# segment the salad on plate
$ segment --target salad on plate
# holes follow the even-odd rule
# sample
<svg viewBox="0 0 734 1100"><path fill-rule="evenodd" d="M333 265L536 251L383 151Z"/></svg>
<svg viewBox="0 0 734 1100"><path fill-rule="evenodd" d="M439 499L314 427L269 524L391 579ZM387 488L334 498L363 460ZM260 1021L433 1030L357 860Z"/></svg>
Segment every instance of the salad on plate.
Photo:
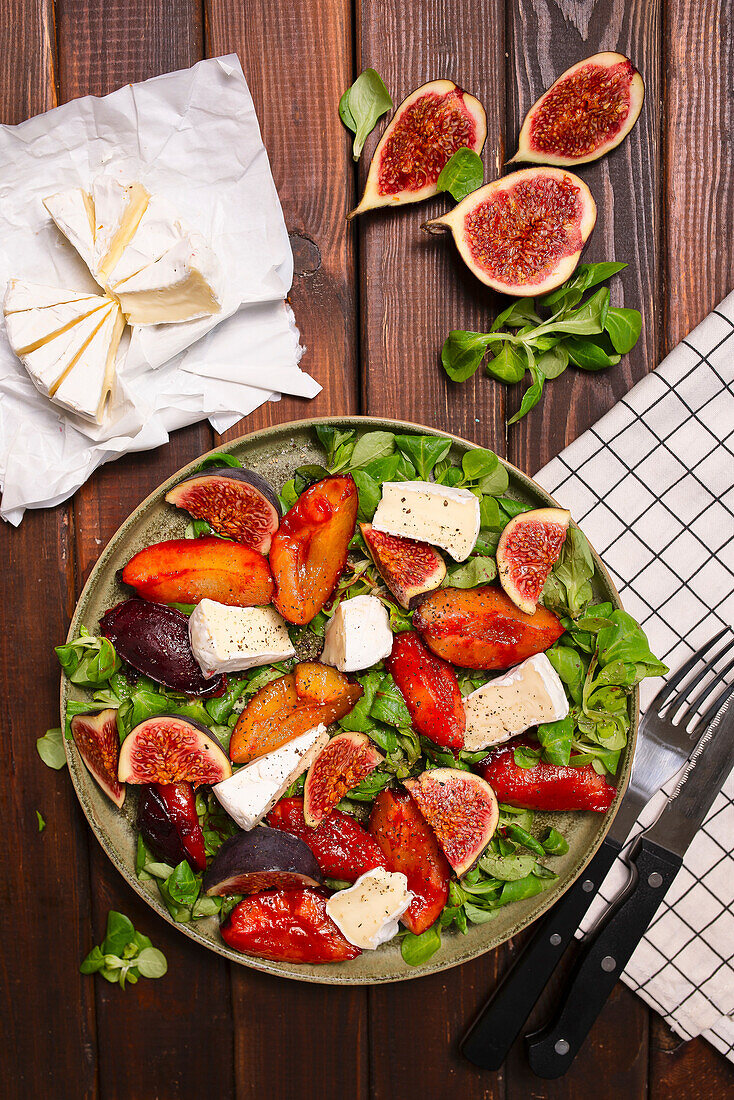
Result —
<svg viewBox="0 0 734 1100"><path fill-rule="evenodd" d="M493 452L475 447L454 464L448 437L318 425L314 428L324 461L296 468L279 491L229 453L211 455L166 494L167 503L191 516L184 536L145 546L127 561L120 575L129 597L103 612L96 635L86 630L56 650L65 675L86 697L67 703L64 732L103 791L120 810L135 791L136 877L158 891L174 922L219 917L221 938L232 950L260 959L309 964L346 962L397 937L405 964L419 966L441 948L441 936L491 921L503 907L544 891L557 877L553 861L569 849L562 830L552 824L555 811L605 814L616 796L615 775L632 726L632 692L641 679L665 672L633 617L593 597L594 558L583 534L561 508L536 508L510 495L507 469Z"/></svg>

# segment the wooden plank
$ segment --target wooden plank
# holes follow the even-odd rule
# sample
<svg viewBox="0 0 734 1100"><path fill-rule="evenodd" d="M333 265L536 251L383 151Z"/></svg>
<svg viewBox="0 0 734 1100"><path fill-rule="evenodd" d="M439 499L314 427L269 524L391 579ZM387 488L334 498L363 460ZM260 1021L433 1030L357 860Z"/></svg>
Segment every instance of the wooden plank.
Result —
<svg viewBox="0 0 734 1100"><path fill-rule="evenodd" d="M658 362L660 333L655 322L661 269L659 207L661 180L658 142L661 20L658 6L640 0L579 6L567 0L557 4L542 0L522 0L508 8L508 37L507 156L513 155L521 122L532 103L571 64L603 49L628 54L643 74L646 86L646 101L642 116L629 138L608 157L578 170L596 198L599 217L584 259L627 261L630 266L613 285L614 302L643 310L643 336L631 355L617 367L593 375L571 370L548 386L540 405L509 431L509 455L519 467L532 474L594 422ZM560 1081L544 1083L546 1097L629 1095L642 1097L646 1090L648 1013L643 1004L620 986L608 1003L571 1070ZM520 1042L508 1060L509 1096L523 1098L538 1081L528 1069ZM550 1007L544 1004L535 1018L539 1024ZM516 408L520 397L514 397L510 407Z"/></svg>
<svg viewBox="0 0 734 1100"><path fill-rule="evenodd" d="M396 416L459 433L504 454L504 392L480 375L460 386L448 381L440 365L440 349L451 328L481 329L494 314L497 300L466 271L449 239L424 237L420 224L450 206L445 196L398 211L373 211L359 218L363 408L372 415ZM492 0L430 0L408 8L395 0L362 0L359 8L361 36L358 71L373 65L384 79L396 104L424 81L447 76L478 97L488 112L488 137L484 155L486 179L495 178L501 162L501 121L504 111L504 5ZM481 1073L458 1055L457 1042L496 979L496 953L464 966L417 982L374 987L370 992L371 1083L374 1097L437 1096L497 1097L503 1095L503 1075ZM358 170L362 182L382 128L370 139Z"/></svg>
<svg viewBox="0 0 734 1100"><path fill-rule="evenodd" d="M731 230L731 213L734 208L734 172L726 143L720 139L732 122L729 93L734 75L734 36L730 6L724 2L703 6L688 0L669 0L666 12L667 26L676 30L663 39L665 141L664 208L665 293L661 295L665 351L672 349L731 290L734 255ZM671 1100L683 1096L734 1094L734 1067L701 1038L683 1043L657 1014L652 1014L649 1089L650 1100Z"/></svg>
<svg viewBox="0 0 734 1100"><path fill-rule="evenodd" d="M214 55L238 51L253 97L294 248L296 275L290 298L308 351L302 364L325 388L312 403L292 398L264 406L227 434L234 437L252 428L302 417L357 411L357 387L354 246L344 218L354 198L347 139L335 110L342 90L351 80L352 32L349 0L335 0L328 4L279 5L276 13L268 0L252 0L245 8L222 0L209 0L207 51ZM323 989L311 984L280 981L236 966L232 973L237 1098L353 1096L360 1100L368 1095L367 993L362 989Z"/></svg>
<svg viewBox="0 0 734 1100"><path fill-rule="evenodd" d="M68 507L51 510L28 512L19 530L0 523L0 567L6 582L0 609L0 722L3 732L5 764L0 793L0 814L6 839L0 885L0 936L4 945L2 993L3 1044L0 1053L0 1075L7 1098L52 1095L59 1080L74 1081L76 1096L97 1097L94 987L79 972L79 963L91 946L88 919L90 896L87 869L87 832L66 772L47 770L37 755L35 743L48 726L58 726L58 665L51 646L64 637L73 600L73 566ZM0 51L0 115L2 123L13 124L56 106L53 4L41 1L31 8L21 0L12 0L2 12L7 33L14 27L13 48ZM72 1003L74 1012L64 1014L62 1028L49 1021L49 1008ZM40 810L48 824L39 834L35 810Z"/></svg>
<svg viewBox="0 0 734 1100"><path fill-rule="evenodd" d="M161 981L143 981L125 994L96 980L100 1091L104 1097L177 1096L191 1093L231 1095L233 1083L228 965L203 950L156 916L128 887L93 840L89 868L93 892L92 925L94 942L101 942L109 908L121 910L165 952L170 969ZM88 94L103 95L122 85L193 64L204 54L201 6L189 0L146 2L142 0L63 0L58 6L58 34L62 99ZM99 470L74 499L77 591L117 526L151 490L177 468L211 446L212 433L204 423L174 434L166 449L126 457ZM195 995L197 1017L206 1023L206 1057L182 1056L183 1047L191 1033L191 1005Z"/></svg>

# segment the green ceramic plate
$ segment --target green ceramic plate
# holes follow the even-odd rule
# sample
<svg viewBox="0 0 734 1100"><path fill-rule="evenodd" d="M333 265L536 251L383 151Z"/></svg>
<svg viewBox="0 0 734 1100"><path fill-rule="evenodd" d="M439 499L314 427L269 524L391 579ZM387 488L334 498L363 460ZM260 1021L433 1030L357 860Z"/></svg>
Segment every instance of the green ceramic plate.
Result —
<svg viewBox="0 0 734 1100"><path fill-rule="evenodd" d="M572 813L550 815L569 841L569 852L552 862L560 877L547 892L504 908L490 924L471 926L467 934L444 933L441 948L426 965L413 969L404 963L396 940L347 963L314 966L272 962L248 957L229 949L219 936L217 918L211 917L176 926L188 937L239 964L302 981L347 985L373 984L414 978L461 964L499 946L535 920L556 901L589 862L609 828L628 780L637 726L637 696L633 696L634 728L620 767L619 794L607 815ZM76 637L82 624L96 634L101 613L128 595L115 578L118 570L140 549L162 539L182 537L187 520L186 515L164 502L165 492L198 464L200 458L174 475L144 501L121 526L98 560L81 594L70 626L69 639ZM330 423L364 432L378 429L436 435L452 439L451 458L456 463L473 444L423 426L367 417L336 417L296 422L254 432L218 449L231 452L280 488L297 466L324 460L312 429L316 423ZM121 812L106 798L84 766L72 741L65 744L71 777L84 812L103 849L134 890L164 919L172 922L153 882L139 882L134 870L136 792L131 788ZM508 466L511 495L543 508L555 503L537 484L514 467ZM599 558L595 556L597 571L594 590L599 597L621 607L617 593ZM67 699L85 700L85 692L63 678L61 690L62 727Z"/></svg>

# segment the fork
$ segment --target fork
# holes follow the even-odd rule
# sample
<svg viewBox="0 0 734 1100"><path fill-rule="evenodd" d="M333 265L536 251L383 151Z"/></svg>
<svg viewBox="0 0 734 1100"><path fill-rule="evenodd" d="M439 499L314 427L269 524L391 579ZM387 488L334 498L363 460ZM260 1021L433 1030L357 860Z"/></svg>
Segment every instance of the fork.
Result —
<svg viewBox="0 0 734 1100"><path fill-rule="evenodd" d="M702 659L730 630L726 626L700 648L666 682L650 704L639 725L635 755L629 785L611 825L592 861L539 923L534 934L500 982L459 1045L464 1057L485 1069L499 1069L562 956L611 867L626 846L628 834L652 796L682 768L705 728L710 724L731 687L725 687L706 708L689 731L689 725L717 687L734 667L734 657L717 673L714 666L734 647L734 638L730 637L685 686L681 687ZM714 675L695 696L690 695L713 671ZM585 937L593 935L605 913Z"/></svg>

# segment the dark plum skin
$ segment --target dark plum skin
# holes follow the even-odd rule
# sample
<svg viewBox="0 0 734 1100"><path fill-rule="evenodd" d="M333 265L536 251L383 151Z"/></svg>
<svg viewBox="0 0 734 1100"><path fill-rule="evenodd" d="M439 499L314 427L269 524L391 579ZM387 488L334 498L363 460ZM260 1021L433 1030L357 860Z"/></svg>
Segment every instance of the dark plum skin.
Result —
<svg viewBox="0 0 734 1100"><path fill-rule="evenodd" d="M223 675L205 678L195 659L189 642L187 617L175 609L138 598L132 598L105 612L100 621L100 633L111 641L118 656L139 672L173 690L194 696L205 697L220 694L226 684Z"/></svg>
<svg viewBox="0 0 734 1100"><path fill-rule="evenodd" d="M191 513L195 518L206 520L218 533L234 539L264 554L268 553L273 535L278 528L282 514L279 498L269 483L259 474L248 469L224 466L207 468L192 475L177 484L166 495L166 501ZM229 483L230 502L224 507L218 498L217 487L223 490L222 482ZM232 481L246 486L255 492L233 492Z"/></svg>
<svg viewBox="0 0 734 1100"><path fill-rule="evenodd" d="M189 783L147 785L142 788L137 811L137 826L147 846L158 859L174 867L184 860L188 861L194 871L202 871L206 865L204 840L196 812L193 791Z"/></svg>
<svg viewBox="0 0 734 1100"><path fill-rule="evenodd" d="M203 892L210 896L254 893L265 890L304 886L318 887L324 881L314 853L303 840L277 829L261 826L249 832L238 833L223 844L206 873L202 885Z"/></svg>

